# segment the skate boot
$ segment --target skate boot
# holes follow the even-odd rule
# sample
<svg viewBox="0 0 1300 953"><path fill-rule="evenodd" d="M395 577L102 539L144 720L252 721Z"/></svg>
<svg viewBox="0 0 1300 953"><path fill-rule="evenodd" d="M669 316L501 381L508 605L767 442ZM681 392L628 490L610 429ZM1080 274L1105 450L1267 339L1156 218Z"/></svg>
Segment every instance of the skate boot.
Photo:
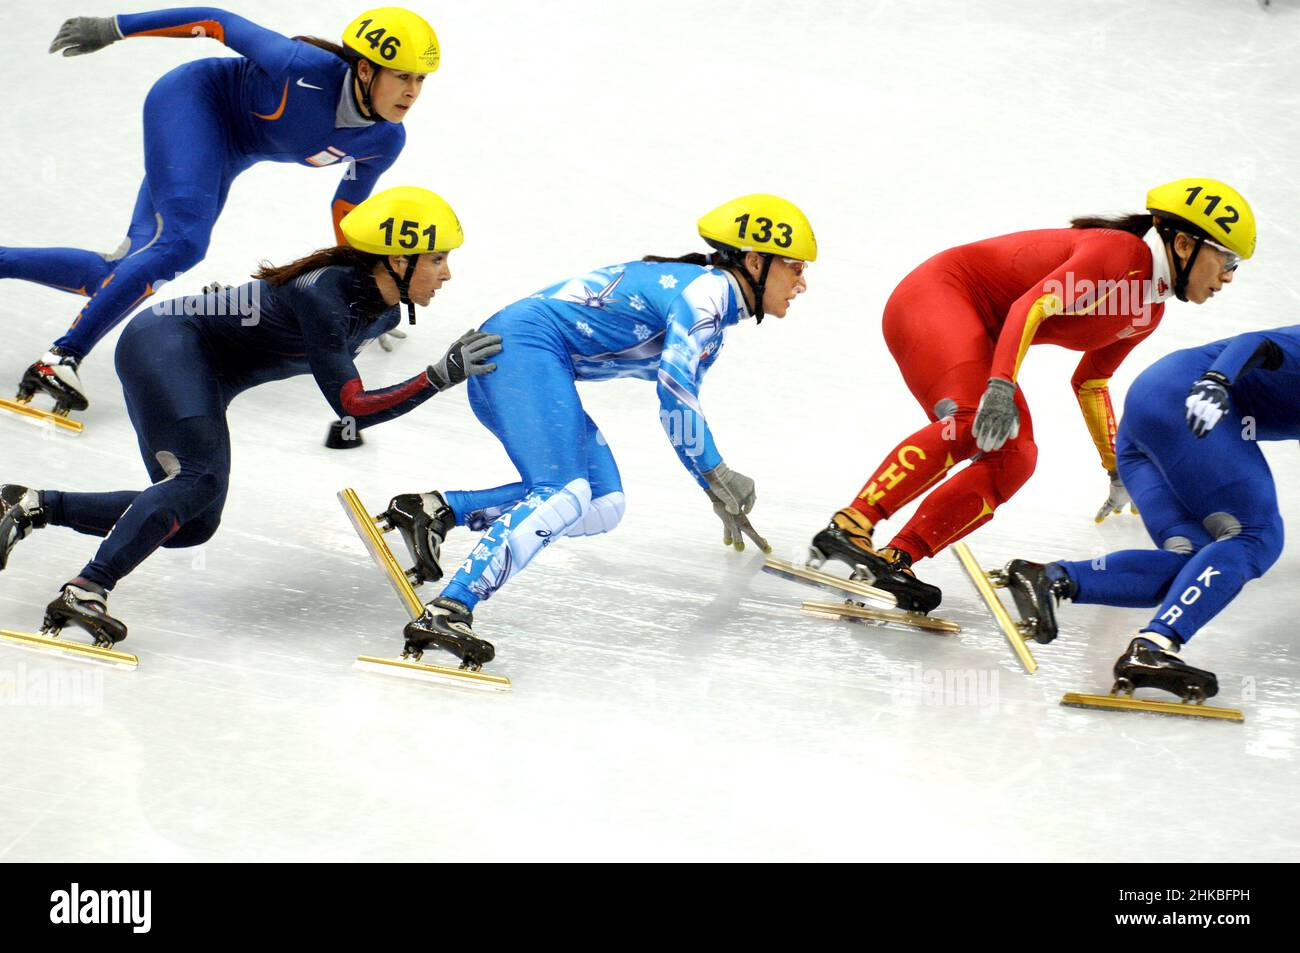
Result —
<svg viewBox="0 0 1300 953"><path fill-rule="evenodd" d="M941 603L942 591L916 578L907 555L888 547L878 552L872 544L872 529L866 518L850 507L836 512L827 527L815 536L810 547L809 564L816 568L829 559L837 559L853 567L851 578L867 582L892 594L900 608L908 612L929 613Z"/></svg>
<svg viewBox="0 0 1300 953"><path fill-rule="evenodd" d="M385 530L398 529L414 562L413 574L407 573L413 585L418 586L425 582L440 580L444 574L439 562L441 544L456 524L455 515L441 494L436 491L422 494L405 494L393 497L388 508L381 516L386 524L380 527Z"/></svg>
<svg viewBox="0 0 1300 953"><path fill-rule="evenodd" d="M25 538L35 530L47 526L48 514L41 504L40 493L23 486L10 484L0 486L0 570L6 568L9 555L18 541Z"/></svg>
<svg viewBox="0 0 1300 953"><path fill-rule="evenodd" d="M1021 622L1028 626L1035 640L1042 644L1051 643L1058 635L1055 606L1065 599L1071 599L1077 594L1077 586L1060 568L1019 559L1009 561L1003 571L989 573L990 581L996 586L1003 586L1009 589L1015 603Z"/></svg>
<svg viewBox="0 0 1300 953"><path fill-rule="evenodd" d="M64 416L73 411L84 411L89 407L89 401L78 375L80 360L58 348L53 348L26 371L20 383L17 399L25 403L30 401L38 391L48 394L55 401L55 413Z"/></svg>
<svg viewBox="0 0 1300 953"><path fill-rule="evenodd" d="M123 641L127 635L127 626L106 612L107 592L100 586L79 578L63 586L59 596L47 606L41 633L56 635L66 626L71 625L81 628L90 634L96 646L112 648L114 644Z"/></svg>
<svg viewBox="0 0 1300 953"><path fill-rule="evenodd" d="M402 657L420 660L425 649L434 646L444 649L461 659L460 668L475 671L494 658L495 650L491 644L474 636L472 629L472 613L464 604L450 598L438 597L428 604L420 617L407 624L404 630L405 643Z"/></svg>
<svg viewBox="0 0 1300 953"><path fill-rule="evenodd" d="M1199 704L1218 693L1217 677L1213 673L1187 665L1177 656L1177 643L1155 633L1142 632L1130 642L1126 651L1116 662L1113 670L1116 680L1111 693L1118 695L1131 695L1136 688L1151 687L1180 696L1185 703Z"/></svg>

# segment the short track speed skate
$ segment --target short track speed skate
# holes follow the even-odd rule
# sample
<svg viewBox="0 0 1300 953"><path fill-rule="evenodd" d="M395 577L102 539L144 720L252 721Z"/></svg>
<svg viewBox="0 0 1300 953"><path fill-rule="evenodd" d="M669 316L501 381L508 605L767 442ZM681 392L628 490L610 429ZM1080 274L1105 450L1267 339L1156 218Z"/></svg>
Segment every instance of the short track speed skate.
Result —
<svg viewBox="0 0 1300 953"><path fill-rule="evenodd" d="M341 505L375 563L385 575L412 620L408 630L422 621L427 609L413 587L424 580L418 566L410 570L403 570L384 539L384 534L400 527L402 516L395 520L385 513L373 518L354 490L347 488L338 494ZM357 657L354 667L360 670L421 680L448 683L463 687L481 688L498 691L511 691L511 682L506 676L484 672L472 667L456 668L435 665L421 661L422 650L436 643L432 637L421 645L418 637L414 642L406 633L402 658L391 658L365 655ZM484 659L480 650L471 665L481 666L492 659L491 653ZM491 650L490 644L476 638L470 632L470 638ZM466 656L456 653L464 662Z"/></svg>
<svg viewBox="0 0 1300 953"><path fill-rule="evenodd" d="M1168 649L1146 633L1140 633L1116 662L1114 668L1115 682L1110 695L1089 695L1068 692L1061 700L1062 706L1132 711L1216 719L1240 722L1245 719L1240 710L1207 706L1203 702L1218 693L1217 677L1213 673L1189 665L1181 660L1176 652ZM1180 702L1134 698L1134 692L1141 688L1153 688L1179 696Z"/></svg>
<svg viewBox="0 0 1300 953"><path fill-rule="evenodd" d="M71 413L87 410L89 403L78 375L79 359L53 348L26 371L19 385L17 394L12 400L0 399L0 411L37 425L50 426L65 433L80 434L84 429L84 424L70 417ZM31 406L37 393L50 396L54 402L54 409L47 411Z"/></svg>
<svg viewBox="0 0 1300 953"><path fill-rule="evenodd" d="M905 611L898 607L893 594L862 581L840 577L806 566L801 566L770 556L765 560L764 571L783 578L846 596L843 602L804 602L801 607L804 612L820 618L856 621L886 626L899 626L918 631L943 634L960 632L960 626L954 622L920 613ZM872 606L868 601L883 604Z"/></svg>
<svg viewBox="0 0 1300 953"><path fill-rule="evenodd" d="M53 651L85 661L99 662L122 668L135 669L139 659L134 655L116 651L115 646L127 637L127 626L107 613L107 597L103 590L88 584L69 583L63 587L58 596L47 606L41 631L37 634L0 630L0 639L28 648ZM94 642L90 645L61 639L61 633L69 626L80 628L89 634Z"/></svg>
<svg viewBox="0 0 1300 953"><path fill-rule="evenodd" d="M1012 618L994 590L1008 586L1008 577L1005 570L986 571L981 568L965 542L956 542L951 548L969 579L997 623L1017 659L1027 674L1035 674L1038 665L1026 643L1038 639L1039 632L1046 632L1047 621L1041 617L1042 606L1033 608L1037 615L1032 616L1030 621L1017 621ZM1055 618L1053 613L1050 622L1051 636L1039 641L1051 641L1055 636Z"/></svg>
<svg viewBox="0 0 1300 953"><path fill-rule="evenodd" d="M939 606L942 600L942 590L917 578L906 555L886 549L877 551L872 544L872 528L863 516L849 507L836 512L828 525L813 538L809 552L809 565L818 569L828 560L839 560L852 568L852 578L889 593L893 602L904 612L927 614Z"/></svg>

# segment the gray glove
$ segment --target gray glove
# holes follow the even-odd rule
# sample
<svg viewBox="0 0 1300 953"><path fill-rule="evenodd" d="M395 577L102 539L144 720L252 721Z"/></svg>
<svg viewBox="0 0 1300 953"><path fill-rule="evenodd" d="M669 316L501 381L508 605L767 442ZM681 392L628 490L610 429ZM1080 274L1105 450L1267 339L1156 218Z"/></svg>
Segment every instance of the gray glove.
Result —
<svg viewBox="0 0 1300 953"><path fill-rule="evenodd" d="M1117 471L1107 471L1110 478L1110 489L1108 497L1099 510L1095 518L1095 522L1100 523L1113 514L1121 513L1125 504L1130 504L1132 511L1136 513L1136 507L1132 505L1131 499Z"/></svg>
<svg viewBox="0 0 1300 953"><path fill-rule="evenodd" d="M112 17L77 17L66 20L60 28L49 48L49 54L62 50L65 57L85 54L101 49L122 38Z"/></svg>
<svg viewBox="0 0 1300 953"><path fill-rule="evenodd" d="M502 338L498 335L470 329L453 343L441 360L427 369L428 379L439 391L463 382L467 377L490 373L498 366L494 363L483 363L487 359L500 353Z"/></svg>
<svg viewBox="0 0 1300 953"><path fill-rule="evenodd" d="M716 515L724 524L724 544L733 546L738 551L744 551L744 536L748 536L763 552L771 552L771 546L754 529L747 516L756 502L755 482L750 478L732 470L723 462L702 475L709 485L706 491Z"/></svg>
<svg viewBox="0 0 1300 953"><path fill-rule="evenodd" d="M999 449L1007 440L1017 437L1019 430L1019 419L1015 401L1016 384L997 378L991 378L979 404L973 426L973 434L980 452L989 452Z"/></svg>
<svg viewBox="0 0 1300 953"><path fill-rule="evenodd" d="M401 342L407 338L407 333L396 328L395 329L382 335L378 338L378 342L381 348L386 352L392 352Z"/></svg>

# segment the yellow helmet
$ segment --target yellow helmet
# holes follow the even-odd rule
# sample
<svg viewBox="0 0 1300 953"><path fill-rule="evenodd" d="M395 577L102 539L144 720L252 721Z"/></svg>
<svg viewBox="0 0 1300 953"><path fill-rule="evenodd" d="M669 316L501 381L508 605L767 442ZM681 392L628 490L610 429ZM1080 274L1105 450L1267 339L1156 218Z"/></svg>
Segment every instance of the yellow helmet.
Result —
<svg viewBox="0 0 1300 953"><path fill-rule="evenodd" d="M401 186L391 188L371 196L352 209L340 222L340 228L349 246L364 252L385 256L382 263L397 286L401 302L407 305L409 323L415 324L415 310L407 292L418 255L449 251L463 244L463 232L457 216L448 203L434 192L420 187ZM387 258L391 255L407 255L407 267L400 277Z"/></svg>
<svg viewBox="0 0 1300 953"><path fill-rule="evenodd" d="M808 219L800 209L789 201L774 195L757 193L737 198L704 215L698 222L699 234L714 247L734 249L742 252L755 251L808 262L815 261L817 253L816 239Z"/></svg>
<svg viewBox="0 0 1300 953"><path fill-rule="evenodd" d="M1147 208L1175 231L1183 231L1225 248L1243 260L1253 257L1256 243L1256 224L1252 209L1243 196L1229 185L1214 179L1193 177L1177 180L1151 189L1147 196Z"/></svg>
<svg viewBox="0 0 1300 953"><path fill-rule="evenodd" d="M385 7L369 10L361 14L348 25L343 34L343 44L371 62L383 67L401 72L430 73L437 70L440 62L440 49L436 33L427 21L417 14L401 7Z"/></svg>
<svg viewBox="0 0 1300 953"><path fill-rule="evenodd" d="M382 255L412 255L449 251L463 244L463 232L457 216L448 203L434 192L420 187L400 186L385 190L366 199L349 212L340 222L341 229L349 245L359 250Z"/></svg>

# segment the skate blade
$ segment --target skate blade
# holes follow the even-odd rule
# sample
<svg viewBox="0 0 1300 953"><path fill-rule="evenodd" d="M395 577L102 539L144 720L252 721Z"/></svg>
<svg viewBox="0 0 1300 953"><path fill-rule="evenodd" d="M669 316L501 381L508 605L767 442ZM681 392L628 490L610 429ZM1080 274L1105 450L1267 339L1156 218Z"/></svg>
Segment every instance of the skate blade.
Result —
<svg viewBox="0 0 1300 953"><path fill-rule="evenodd" d="M768 555L762 570L788 580L802 583L835 592L847 594L882 602L889 606L896 607L898 603L891 593L863 582L843 578L808 567L794 564Z"/></svg>
<svg viewBox="0 0 1300 953"><path fill-rule="evenodd" d="M0 399L0 412L33 425L47 428L51 428L74 435L80 435L84 429L83 423L64 414L37 409L22 401L7 399Z"/></svg>
<svg viewBox="0 0 1300 953"><path fill-rule="evenodd" d="M1066 693L1060 701L1061 705L1071 707L1108 710L1130 711L1240 722L1244 722L1244 715L1240 710L1214 707L1198 704L1132 698L1127 696Z"/></svg>
<svg viewBox="0 0 1300 953"><path fill-rule="evenodd" d="M948 620L915 613L842 603L803 602L802 612L821 618L836 620L850 620L895 625L934 634L947 635L961 632L960 624Z"/></svg>
<svg viewBox="0 0 1300 953"><path fill-rule="evenodd" d="M1026 644L1026 638L997 595L987 573L980 567L970 550L964 542L957 542L951 548L966 574L998 624L1007 641L1026 673L1032 675L1037 671L1038 664Z"/></svg>
<svg viewBox="0 0 1300 953"><path fill-rule="evenodd" d="M358 656L354 664L355 670L473 689L509 693L512 689L511 680L505 676L478 671L472 671L397 658L386 658L370 656Z"/></svg>
<svg viewBox="0 0 1300 953"><path fill-rule="evenodd" d="M0 630L0 639L31 650L45 652L55 652L78 660L108 665L112 667L134 670L138 667L138 656L115 651L88 644L75 642L52 636L6 630Z"/></svg>
<svg viewBox="0 0 1300 953"><path fill-rule="evenodd" d="M424 605L384 539L376 520L368 512L353 489L345 488L337 494L341 505L375 564L384 574L413 619L418 617L424 612Z"/></svg>

